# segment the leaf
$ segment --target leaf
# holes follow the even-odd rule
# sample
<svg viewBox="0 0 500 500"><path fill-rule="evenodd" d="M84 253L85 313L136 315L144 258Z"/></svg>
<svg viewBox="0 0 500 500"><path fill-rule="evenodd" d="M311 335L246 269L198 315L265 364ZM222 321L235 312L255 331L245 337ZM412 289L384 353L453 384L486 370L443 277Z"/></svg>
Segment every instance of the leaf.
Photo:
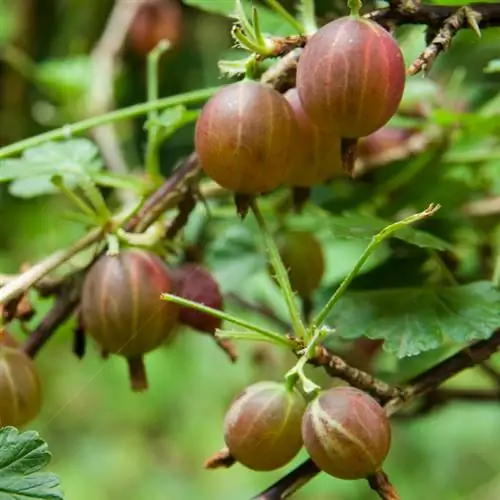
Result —
<svg viewBox="0 0 500 500"><path fill-rule="evenodd" d="M111 188L134 191L139 194L144 195L148 193L151 189L149 183L135 175L124 174L105 171L91 173L92 180L98 185Z"/></svg>
<svg viewBox="0 0 500 500"><path fill-rule="evenodd" d="M352 239L370 239L392 222L373 216L350 213L346 213L340 216L332 216L328 217L328 223L331 229L337 238ZM392 236L417 246L425 248L430 248L438 250L443 250L450 249L451 245L437 237L429 233L408 226L393 234Z"/></svg>
<svg viewBox="0 0 500 500"><path fill-rule="evenodd" d="M160 133L163 141L172 135L179 129L185 125L195 121L198 117L201 111L193 110L187 110L185 106L179 105L180 106L175 106L165 109L157 118L146 121L145 127L148 129L153 126L160 127Z"/></svg>
<svg viewBox="0 0 500 500"><path fill-rule="evenodd" d="M274 12L266 8L259 6L258 11L259 18L262 31L266 33L278 36L283 36L296 34L294 31L283 18ZM184 3L189 6L196 7L207 12L218 14L234 19L236 11L236 4L235 0L184 0ZM250 17L252 4L258 5L248 0L241 1L246 14Z"/></svg>
<svg viewBox="0 0 500 500"><path fill-rule="evenodd" d="M2 427L0 431L0 500L17 500L30 499L63 500L63 495L59 488L59 478L53 474L45 472L38 472L50 462L51 456L46 443L41 439L37 432L29 431L22 433L12 427Z"/></svg>
<svg viewBox="0 0 500 500"><path fill-rule="evenodd" d="M484 71L484 72L489 74L492 73L499 73L500 71L500 59L494 59L490 61L489 62Z"/></svg>
<svg viewBox="0 0 500 500"><path fill-rule="evenodd" d="M86 139L74 139L62 142L50 142L26 150L21 158L4 160L0 162L0 182L12 181L10 188L10 193L15 196L22 197L30 197L54 193L58 190L51 182L51 178L56 175L61 176L66 186L72 188L78 186L83 179L91 177L102 169L102 162L98 155L98 149L92 142Z"/></svg>
<svg viewBox="0 0 500 500"><path fill-rule="evenodd" d="M90 84L92 76L92 67L90 58L86 56L77 56L68 58L54 59L50 59L43 62L38 65L36 73L37 79L41 86L46 88L62 102L74 103L74 100L84 96Z"/></svg>
<svg viewBox="0 0 500 500"><path fill-rule="evenodd" d="M347 293L328 317L327 323L337 327L337 333L343 338L352 339L364 336L374 339L385 339L384 348L400 357L413 356L423 352L438 348L448 341L463 342L489 338L495 328L500 327L500 293L491 282L482 281L460 286L427 288L401 288L373 291Z"/></svg>

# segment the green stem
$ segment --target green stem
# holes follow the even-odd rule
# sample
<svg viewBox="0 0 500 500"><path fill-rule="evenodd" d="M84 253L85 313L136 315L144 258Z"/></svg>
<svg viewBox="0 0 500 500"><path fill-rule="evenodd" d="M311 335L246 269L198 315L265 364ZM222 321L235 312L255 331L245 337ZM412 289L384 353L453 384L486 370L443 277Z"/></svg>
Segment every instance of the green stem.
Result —
<svg viewBox="0 0 500 500"><path fill-rule="evenodd" d="M63 195L64 194L81 212L87 216L95 223L97 222L96 212L88 205L88 203L77 194L66 186L60 176L52 178L53 185L54 183Z"/></svg>
<svg viewBox="0 0 500 500"><path fill-rule="evenodd" d="M91 179L84 177L81 182L81 187L90 202L94 208L100 222L104 224L107 223L112 216L100 191Z"/></svg>
<svg viewBox="0 0 500 500"><path fill-rule="evenodd" d="M278 14L291 26L300 34L304 34L305 30L304 26L297 20L276 0L265 0L265 3L273 10Z"/></svg>
<svg viewBox="0 0 500 500"><path fill-rule="evenodd" d="M107 248L107 252L105 253L109 256L116 256L118 255L120 251L120 247L119 240L115 234L106 234Z"/></svg>
<svg viewBox="0 0 500 500"><path fill-rule="evenodd" d="M144 233L130 233L119 227L116 231L117 238L131 246L136 246L152 248L159 244L159 243L164 236L165 232L162 222L157 222L149 227Z"/></svg>
<svg viewBox="0 0 500 500"><path fill-rule="evenodd" d="M157 124L158 114L158 109L150 109L148 112L148 120L150 124L148 128L148 135L146 151L146 169L152 179L158 179L160 176L160 168L158 155L159 143L158 137L159 129ZM171 44L166 40L162 40L151 52L148 56L147 69L147 102L151 103L159 99L159 61L164 52L166 52Z"/></svg>
<svg viewBox="0 0 500 500"><path fill-rule="evenodd" d="M252 21L255 38L256 42L261 46L266 46L266 41L261 29L260 22L260 20L257 8L254 6L252 6Z"/></svg>
<svg viewBox="0 0 500 500"><path fill-rule="evenodd" d="M437 251L433 249L429 249L430 254L439 267L443 276L445 276L450 285L458 285L458 281L454 275L450 270Z"/></svg>
<svg viewBox="0 0 500 500"><path fill-rule="evenodd" d="M264 56L269 56L272 52L272 50L266 46L262 46L245 35L241 29L236 26L232 31L232 35L241 45L244 48L251 52Z"/></svg>
<svg viewBox="0 0 500 500"><path fill-rule="evenodd" d="M279 339L284 339L284 336L253 324L247 322L237 317L227 313L184 298L174 295L165 293L161 295L161 299L170 302L186 307L200 311L218 318L243 327L274 340Z"/></svg>
<svg viewBox="0 0 500 500"><path fill-rule="evenodd" d="M440 208L439 205L430 205L427 209L422 212L415 214L388 226L381 230L378 234L373 237L371 241L354 267L342 282L323 309L318 314L314 319L312 324L314 329L321 326L332 309L339 300L352 281L358 274L368 259L378 246L387 238L395 232L415 222L432 215Z"/></svg>
<svg viewBox="0 0 500 500"><path fill-rule="evenodd" d="M141 103L87 119L22 140L8 146L0 148L0 158L5 158L20 153L29 148L34 147L49 141L54 140L66 139L72 136L106 123L111 123L146 114L151 110L156 109L158 110L177 105L183 104L194 103L208 99L215 93L223 87L219 86L184 93L150 102Z"/></svg>
<svg viewBox="0 0 500 500"><path fill-rule="evenodd" d="M362 6L363 5L361 0L348 0L347 2L349 10L350 10L350 15L353 16L359 17Z"/></svg>
<svg viewBox="0 0 500 500"><path fill-rule="evenodd" d="M252 203L252 209L263 237L265 246L268 252L272 267L286 303L294 331L294 334L300 339L306 339L308 334L301 320L300 313L295 300L295 296L291 286L287 272L275 243L268 229L264 219L259 209L255 200Z"/></svg>
<svg viewBox="0 0 500 500"><path fill-rule="evenodd" d="M254 28L250 22L243 7L241 0L236 0L236 14L237 18L240 22L243 30L247 37L255 41L256 39Z"/></svg>
<svg viewBox="0 0 500 500"><path fill-rule="evenodd" d="M283 347L294 349L297 347L295 342L281 335L274 336L276 337L265 336L259 333L254 332L222 330L218 330L215 334L216 337L222 339L240 340L247 341L259 341L266 342Z"/></svg>
<svg viewBox="0 0 500 500"><path fill-rule="evenodd" d="M301 0L301 19L305 29L305 33L308 35L312 35L318 30L318 26L316 21L314 0Z"/></svg>

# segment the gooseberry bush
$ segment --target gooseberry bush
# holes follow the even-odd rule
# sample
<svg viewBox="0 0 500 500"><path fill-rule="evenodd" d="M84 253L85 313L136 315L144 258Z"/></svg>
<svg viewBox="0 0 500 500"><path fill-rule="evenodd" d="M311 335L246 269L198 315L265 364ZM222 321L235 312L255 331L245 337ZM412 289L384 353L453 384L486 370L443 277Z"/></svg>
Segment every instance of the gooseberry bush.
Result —
<svg viewBox="0 0 500 500"><path fill-rule="evenodd" d="M105 77L113 90L113 74L93 73L75 103L59 102L74 120L68 124L0 148L0 178L11 196L23 199L64 195L74 210L65 215L86 231L80 239L31 265L0 273L0 498L64 498L57 476L38 472L51 459L46 444L35 431L17 432L40 413L47 386L33 359L64 324L73 321L73 354L82 359L90 342L104 359L119 355L128 369L130 389L147 397L148 386L163 382L147 376L148 353L169 348L189 329L206 335L238 369L240 343L260 345L285 356L287 369L248 383L234 398L220 424L221 449L206 459L205 469L227 468L237 463L257 473L285 468L303 451L308 458L254 498L271 500L289 498L320 472L342 480L364 480L380 499L399 499L397 478L385 464L393 442L390 417L416 418L455 400L497 401L500 375L488 360L500 346L500 263L498 239L500 139L498 60L487 61L484 86L475 94L467 94L467 77L442 60L456 34L500 27L500 11L495 4L449 6L397 0L382 6L350 0L333 16L320 14L313 0L260 2L205 0L145 0L130 8L117 1L107 27L120 9L124 9L121 44L144 61L148 101L115 110L100 107L98 80ZM227 18L234 47L219 63L220 85L159 98L160 63L181 45L185 6ZM116 124L146 114L143 169L129 169L126 152L120 149ZM489 375L496 387L480 390L442 388L442 384L471 366ZM162 148L188 129L192 148L171 172L162 167ZM32 82L52 97L58 80L36 76ZM53 301L46 315L39 315L34 305L40 297ZM426 26L426 36L414 41L407 25ZM92 62L103 59L98 45ZM267 323L253 320L256 314L269 319ZM112 167L124 163L125 172Z"/></svg>

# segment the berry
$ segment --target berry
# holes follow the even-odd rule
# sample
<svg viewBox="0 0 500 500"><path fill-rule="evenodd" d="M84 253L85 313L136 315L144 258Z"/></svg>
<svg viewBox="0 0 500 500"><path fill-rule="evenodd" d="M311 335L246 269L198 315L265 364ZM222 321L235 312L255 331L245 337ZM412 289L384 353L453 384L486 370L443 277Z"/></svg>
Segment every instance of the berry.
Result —
<svg viewBox="0 0 500 500"><path fill-rule="evenodd" d="M158 44L162 40L166 39L174 46L179 43L182 35L183 15L181 6L177 0L146 0L139 8L137 13L130 27L128 35L128 41L133 51L141 56L147 56Z"/></svg>
<svg viewBox="0 0 500 500"><path fill-rule="evenodd" d="M18 346L17 342L5 333L1 331L0 342L0 426L10 426L20 427L32 420L39 414L42 406L42 392L40 379L34 363Z"/></svg>
<svg viewBox="0 0 500 500"><path fill-rule="evenodd" d="M405 67L402 53L393 37L383 28L374 22L354 17L343 17L324 26L309 40L299 60L297 71L297 87L304 110L315 124L327 132L334 133L343 138L358 138L372 133L387 123L397 110L403 95L405 80Z"/></svg>
<svg viewBox="0 0 500 500"><path fill-rule="evenodd" d="M134 390L141 390L147 387L142 365L142 356L160 345L172 334L177 323L179 308L174 304L160 300L161 293L173 293L173 282L168 269L159 257L152 253L140 250L125 250L116 255L107 255L100 258L92 267L86 277L82 291L81 308L82 321L86 332L96 340L105 351L122 355L128 360Z"/></svg>
<svg viewBox="0 0 500 500"><path fill-rule="evenodd" d="M301 422L306 404L301 394L295 390L289 391L284 385L277 382L263 381L250 386L234 400L225 417L225 441L231 455L239 462L250 469L258 471L270 471L284 466L295 457L302 447L301 428Z"/></svg>
<svg viewBox="0 0 500 500"><path fill-rule="evenodd" d="M223 298L216 280L202 265L189 263L183 265L175 271L175 277L179 296L184 298L207 306L219 310L223 310ZM202 332L213 334L215 330L221 327L221 320L209 314L198 311L191 308L184 307L180 309L179 321L184 324Z"/></svg>
<svg viewBox="0 0 500 500"><path fill-rule="evenodd" d="M379 471L389 451L391 442L391 431L389 422L382 407L370 396L360 390L350 387L339 387L325 391L309 405L304 415L302 426L302 434L305 446L311 458L320 469L335 477L342 479L360 479L365 478Z"/></svg>
<svg viewBox="0 0 500 500"><path fill-rule="evenodd" d="M290 231L281 234L277 239L277 245L282 260L288 272L291 288L303 298L310 298L314 292L320 285L325 270L324 258L322 248L319 242L312 233L305 231Z"/></svg>
<svg viewBox="0 0 500 500"><path fill-rule="evenodd" d="M296 160L299 141L298 126L292 109L284 97L269 86L251 81L243 81L226 86L211 98L204 107L196 125L195 138L195 148L205 173L223 187L241 194L253 195L272 190L279 186L287 179L292 163Z"/></svg>
<svg viewBox="0 0 500 500"><path fill-rule="evenodd" d="M287 180L288 184L299 187L309 187L319 184L344 173L342 166L340 148L340 138L329 133L325 133L311 121L304 111L296 87L285 92L285 97L293 109L299 127L302 146L299 151L301 160L296 161L290 171Z"/></svg>

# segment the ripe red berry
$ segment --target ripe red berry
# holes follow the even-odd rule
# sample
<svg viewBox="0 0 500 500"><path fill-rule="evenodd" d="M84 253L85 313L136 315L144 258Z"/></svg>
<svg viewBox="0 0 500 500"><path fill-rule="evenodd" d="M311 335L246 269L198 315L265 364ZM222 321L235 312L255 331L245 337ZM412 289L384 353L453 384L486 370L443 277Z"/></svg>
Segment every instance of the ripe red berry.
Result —
<svg viewBox="0 0 500 500"><path fill-rule="evenodd" d="M175 277L179 296L192 301L205 305L214 309L223 310L223 298L217 282L210 272L201 265L189 263L183 265L175 270ZM221 327L221 320L209 314L201 312L191 308L186 307L182 307L180 311L179 321L184 324L202 332L213 334L215 330Z"/></svg>
<svg viewBox="0 0 500 500"><path fill-rule="evenodd" d="M34 363L18 346L17 342L6 333L0 331L0 427L9 425L19 427L34 419L40 411L42 406L42 391L40 379Z"/></svg>
<svg viewBox="0 0 500 500"><path fill-rule="evenodd" d="M146 0L139 8L129 30L128 37L128 41L132 49L136 53L142 56L146 56L157 46L160 41L165 39L169 41L173 46L178 44L182 35L183 23L183 16L181 4L176 0Z"/></svg>
<svg viewBox="0 0 500 500"><path fill-rule="evenodd" d="M292 162L296 160L299 141L298 127L292 109L284 97L268 85L250 81L242 81L225 87L216 94L206 103L196 124L195 139L195 148L205 173L223 187L241 194L257 194L269 191L277 187L287 179Z"/></svg>
<svg viewBox="0 0 500 500"><path fill-rule="evenodd" d="M160 294L174 292L173 282L168 269L160 258L152 253L140 250L125 250L116 255L102 256L92 267L86 277L82 291L81 308L82 321L86 332L96 340L105 351L122 355L128 360L132 378L133 390L141 390L147 387L144 373L140 374L142 363L142 356L160 345L172 334L177 322L179 309L176 305L160 300Z"/></svg>
<svg viewBox="0 0 500 500"><path fill-rule="evenodd" d="M405 82L405 67L402 53L393 37L383 28L374 22L354 17L343 17L324 26L309 40L299 60L297 72L297 86L300 98L305 111L316 124L325 131L337 134L343 138L357 138L368 135L387 123L397 110L403 94Z"/></svg>
<svg viewBox="0 0 500 500"><path fill-rule="evenodd" d="M335 176L344 174L341 160L340 143L340 138L330 133L325 133L311 121L304 111L296 87L286 92L285 97L290 104L295 114L300 132L301 148L298 148L300 159L293 164L287 179L288 184L299 187L310 187L328 180Z"/></svg>
<svg viewBox="0 0 500 500"><path fill-rule="evenodd" d="M301 394L296 390L289 391L284 385L276 382L265 381L251 385L234 400L225 417L225 441L231 455L239 462L252 470L261 471L267 471L276 469L285 465L295 457L302 447L301 428L301 422L306 404Z"/></svg>
<svg viewBox="0 0 500 500"><path fill-rule="evenodd" d="M342 479L359 479L366 478L379 471L389 451L391 442L391 431L389 422L382 407L370 396L360 390L350 387L339 387L325 391L309 405L304 415L302 426L302 434L305 446L311 458L320 469L335 477Z"/></svg>

